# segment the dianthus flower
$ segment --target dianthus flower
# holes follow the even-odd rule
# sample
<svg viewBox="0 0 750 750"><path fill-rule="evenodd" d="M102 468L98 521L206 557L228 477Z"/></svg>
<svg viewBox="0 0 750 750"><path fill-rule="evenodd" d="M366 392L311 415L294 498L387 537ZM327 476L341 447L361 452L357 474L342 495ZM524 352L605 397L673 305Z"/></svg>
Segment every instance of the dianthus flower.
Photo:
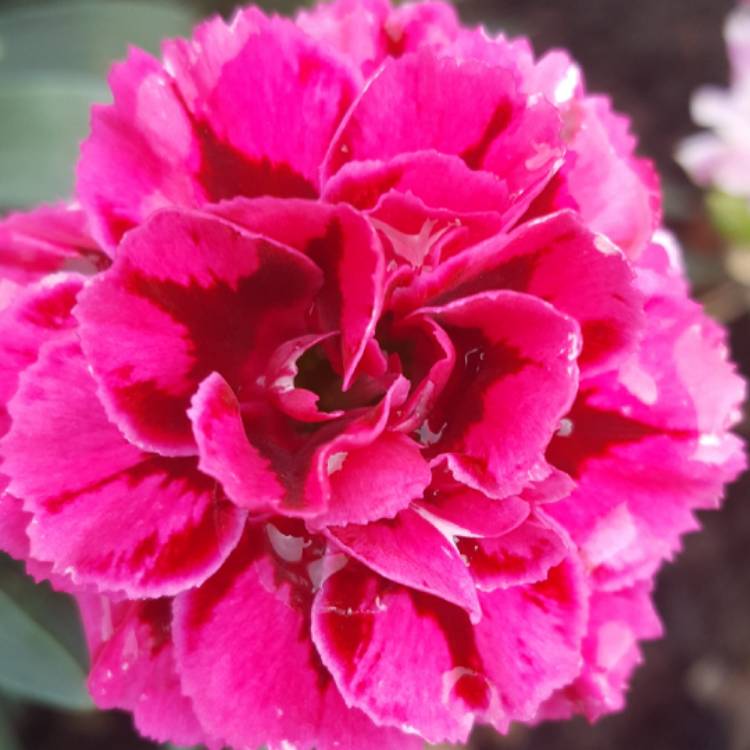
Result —
<svg viewBox="0 0 750 750"><path fill-rule="evenodd" d="M642 640L660 633L650 596L654 574L679 548L681 534L696 527L693 510L712 507L744 463L740 442L730 432L744 389L727 358L724 332L688 299L678 248L660 227L658 184L650 164L636 157L627 122L602 98L587 94L578 67L561 51L536 59L527 42L462 28L447 3L389 6L385 0L339 0L285 20L246 8L227 23L215 17L197 28L192 39L165 41L161 61L135 49L111 73L113 104L96 108L79 163L76 203L10 216L0 230L3 299L0 375L3 403L1 531L4 547L80 602L92 656L90 688L97 705L130 710L144 736L181 743L281 750L400 750L466 739L475 722L497 727L581 713L592 719L619 707Z"/></svg>
<svg viewBox="0 0 750 750"><path fill-rule="evenodd" d="M715 188L727 194L742 197L750 201L750 2L744 2L730 14L725 24L724 33L728 51L731 74L731 87L725 90L715 86L705 86L694 94L691 105L692 115L695 123L709 130L686 138L677 150L677 160L699 185Z"/></svg>

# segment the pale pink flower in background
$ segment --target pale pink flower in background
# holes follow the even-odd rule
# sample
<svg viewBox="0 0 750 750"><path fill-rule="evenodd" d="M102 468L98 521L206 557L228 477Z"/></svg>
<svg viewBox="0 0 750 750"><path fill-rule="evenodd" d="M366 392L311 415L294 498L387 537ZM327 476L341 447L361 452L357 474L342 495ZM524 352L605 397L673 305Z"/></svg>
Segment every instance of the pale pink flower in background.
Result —
<svg viewBox="0 0 750 750"><path fill-rule="evenodd" d="M742 3L727 19L724 31L729 59L731 76L729 89L706 85L694 94L691 104L692 117L696 124L707 130L684 139L678 148L675 158L699 185L714 188L729 194L750 199L750 4Z"/></svg>
<svg viewBox="0 0 750 750"><path fill-rule="evenodd" d="M0 543L36 575L77 596L92 655L90 690L99 707L130 710L141 733L158 741L281 750L394 749L465 740L476 722L506 731L511 723L582 714L591 719L620 708L642 641L661 633L650 595L656 570L679 550L681 535L697 528L694 510L713 507L745 463L741 443L731 432L745 389L728 358L724 332L689 299L678 247L662 229L658 180L608 99L588 94L578 67L562 51L535 58L528 43L462 27L449 4L390 5L384 0L338 0L284 20L251 8L199 25L192 39L165 41L161 61L135 49L110 74L114 103L96 108L78 167L76 203L14 215L0 225L1 298Z"/></svg>

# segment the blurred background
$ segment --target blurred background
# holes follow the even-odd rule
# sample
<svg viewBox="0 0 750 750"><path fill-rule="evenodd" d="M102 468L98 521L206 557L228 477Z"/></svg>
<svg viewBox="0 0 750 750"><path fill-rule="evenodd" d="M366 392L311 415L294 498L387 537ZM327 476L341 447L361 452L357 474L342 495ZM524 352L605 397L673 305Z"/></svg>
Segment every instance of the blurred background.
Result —
<svg viewBox="0 0 750 750"><path fill-rule="evenodd" d="M461 0L456 4L463 21L530 37L538 54L557 46L567 47L585 70L590 90L610 93L617 108L631 116L643 153L657 161L665 189L666 221L684 245L695 292L713 315L729 325L734 354L745 374L750 374L750 295L739 271L750 231L750 221L733 213L736 207L707 202L671 158L678 140L694 130L689 114L690 92L703 83L726 85L728 73L721 27L733 3L727 0ZM475 750L750 750L750 508L745 507L750 491L750 478L732 487L722 513L704 515L705 532L687 538L682 556L660 574L655 600L667 628L664 640L645 646L645 662L633 681L627 711L590 726L582 721L545 725L532 730L518 728L503 740L480 728L471 739ZM123 57L128 42L156 52L161 37L187 34L196 20L212 12L229 13L234 3L217 1L59 0L15 2L0 0L0 212L69 195L78 144L87 133L89 104L109 100L104 78L111 60ZM92 712L83 685L86 664L76 614L65 599L27 581L18 565L0 555L0 750L145 750L154 746L137 738L124 714ZM289 14L298 3L279 0L260 3L268 8Z"/></svg>

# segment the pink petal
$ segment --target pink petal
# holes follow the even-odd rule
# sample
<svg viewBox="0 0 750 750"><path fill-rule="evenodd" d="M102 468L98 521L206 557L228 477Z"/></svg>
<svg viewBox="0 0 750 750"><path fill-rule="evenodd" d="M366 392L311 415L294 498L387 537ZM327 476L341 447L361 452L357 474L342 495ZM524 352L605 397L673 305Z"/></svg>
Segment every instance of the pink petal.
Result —
<svg viewBox="0 0 750 750"><path fill-rule="evenodd" d="M309 526L319 529L331 524L362 523L394 516L421 495L430 480L430 470L416 443L409 436L386 430L392 411L403 403L408 385L403 378L397 379L377 406L353 414L348 421L333 421L310 434L308 429L298 429L261 399L243 404L241 417L235 398L224 381L213 375L205 381L195 400L192 412L203 470L220 481L228 495L240 506L260 511L273 509L284 515L307 517Z"/></svg>
<svg viewBox="0 0 750 750"><path fill-rule="evenodd" d="M576 567L568 563L555 568L544 583L480 595L484 619L474 627L464 611L441 600L388 582L351 562L326 580L313 605L313 637L324 664L329 668L346 701L362 709L378 723L415 730L429 742L464 741L475 719L506 729L510 720L529 718L542 700L574 678L580 667L580 648L586 617L585 597Z"/></svg>
<svg viewBox="0 0 750 750"><path fill-rule="evenodd" d="M548 453L550 460L570 473L578 484L569 498L547 506L546 511L564 525L589 561L597 579L608 580L608 586L627 585L634 580L653 574L662 560L671 557L679 548L681 535L697 527L693 514L694 509L716 507L726 484L737 476L746 463L741 441L729 433L704 437L692 432L666 431L617 413L597 409L587 404L585 393L569 415L572 433L554 438Z"/></svg>
<svg viewBox="0 0 750 750"><path fill-rule="evenodd" d="M651 583L644 582L615 592L595 591L592 596L588 630L583 649L584 669L581 675L568 686L556 692L542 708L541 718L560 719L583 712L590 721L595 721L604 714L621 710L625 704L625 695L632 672L642 660L639 644L640 640L657 638L663 633L660 621L651 601Z"/></svg>
<svg viewBox="0 0 750 750"><path fill-rule="evenodd" d="M322 172L328 178L350 161L391 158L406 152L432 150L461 157L471 169L483 169L493 172L505 180L509 192L518 194L519 205L523 205L523 196L530 198L542 188L557 167L561 156L560 123L556 110L542 99L530 104L517 88L515 71L470 60L456 61L425 49L387 62L364 90L347 117L333 142Z"/></svg>
<svg viewBox="0 0 750 750"><path fill-rule="evenodd" d="M187 167L193 151L198 148L190 119L174 88L173 82L157 60L139 49L131 48L126 60L113 66L109 76L109 84L113 94L113 104L95 106L92 110L91 133L82 145L77 171L77 194L91 222L94 236L111 255L123 234L148 216L154 210L168 204L193 205L198 204L202 190Z"/></svg>
<svg viewBox="0 0 750 750"><path fill-rule="evenodd" d="M4 472L11 480L7 491L23 499L25 509L35 517L28 530L33 557L54 563L54 571L72 576L79 584L92 584L105 590L123 591L133 597L153 597L173 593L200 583L222 563L240 536L244 514L216 495L216 484L199 473L190 459L169 461L143 453L126 442L98 405L94 384L74 337L44 346L39 360L22 374L18 391L9 404L12 426L0 444Z"/></svg>
<svg viewBox="0 0 750 750"><path fill-rule="evenodd" d="M388 259L389 271L395 263L402 266L406 262L412 267L434 266L446 258L499 233L508 224L508 218L498 211L480 211L458 215L451 209L429 207L411 192L405 193L391 190L380 198L374 208L367 212L372 223L378 230Z"/></svg>
<svg viewBox="0 0 750 750"><path fill-rule="evenodd" d="M185 691L192 698L198 718L208 731L225 738L228 744L239 747L269 746L276 749L288 745L329 750L349 747L367 750L417 750L421 743L396 731L378 728L359 710L347 708L329 674L320 663L309 637L306 611L310 594L276 568L270 556L264 552L260 532L252 531L218 574L201 587L176 599L174 631L178 665Z"/></svg>
<svg viewBox="0 0 750 750"><path fill-rule="evenodd" d="M556 179L531 209L531 216L541 216L552 210L573 205L591 228L604 234L631 258L636 258L648 244L661 219L660 190L658 178L651 164L633 156L634 140L627 131L629 121L613 113L609 100L602 97L587 97L573 102L565 116L570 134L570 149L565 163Z"/></svg>
<svg viewBox="0 0 750 750"><path fill-rule="evenodd" d="M422 457L419 445L409 437L400 433L388 431L386 427L392 410L403 404L406 381L399 378L378 406L352 423L339 435L316 451L312 464L313 469L306 486L318 485L319 492L330 497L326 511L307 522L316 528L333 525L358 524L393 517L422 495L432 476L427 461Z"/></svg>
<svg viewBox="0 0 750 750"><path fill-rule="evenodd" d="M112 269L98 276L82 294L76 311L83 347L101 388L101 397L109 415L133 444L166 455L189 455L197 451L186 412L191 397L203 379L214 370L225 378L236 393L252 394L270 356L281 342L306 332L305 316L321 283L320 272L311 261L291 249L253 235L216 218L192 212L172 210L160 212L125 238Z"/></svg>
<svg viewBox="0 0 750 750"><path fill-rule="evenodd" d="M467 610L474 620L479 620L481 616L474 582L454 545L428 521L413 510L407 508L391 520L375 522L365 525L352 525L330 528L327 533L343 550L385 578L423 592L432 594Z"/></svg>
<svg viewBox="0 0 750 750"><path fill-rule="evenodd" d="M212 208L211 212L258 234L298 250L314 261L324 274L324 283L316 304L316 313L320 329L325 332L337 330L341 333L341 355L344 366L344 391L348 387L367 344L373 337L382 306L384 275L384 257L380 241L367 220L347 206L332 206L310 201L280 200L268 198L255 200L237 199Z"/></svg>
<svg viewBox="0 0 750 750"><path fill-rule="evenodd" d="M560 564L570 553L571 546L566 537L565 533L540 512L536 511L519 526L501 536L485 538L462 538L458 540L458 549L467 561L477 586L482 591L487 591L538 582L546 579L551 568ZM503 503L508 501L494 501Z"/></svg>
<svg viewBox="0 0 750 750"><path fill-rule="evenodd" d="M445 525L455 536L474 537L497 536L508 533L523 523L530 513L530 505L516 496L499 500L491 498L476 490L453 482L453 487L439 486L431 487L418 505L420 511L428 513L431 520L438 526Z"/></svg>
<svg viewBox="0 0 750 750"><path fill-rule="evenodd" d="M44 343L56 339L66 331L75 327L75 321L71 314L77 296L83 285L83 278L73 274L58 274L30 285L17 293L11 304L0 310L0 436L6 432L9 426L9 418L5 407L16 391L20 374L37 359L39 350Z"/></svg>
<svg viewBox="0 0 750 750"><path fill-rule="evenodd" d="M99 709L120 709L132 712L136 726L141 734L157 742L171 742L186 746L206 742L208 738L196 719L191 701L182 694L171 639L171 600L164 599L142 602L117 602L101 595L83 595L78 597L92 652L92 664L88 683L91 694Z"/></svg>
<svg viewBox="0 0 750 750"><path fill-rule="evenodd" d="M2 491L0 495L0 550L16 559L22 560L29 558L29 541L26 530L32 519L32 515L23 510L23 503L18 499Z"/></svg>
<svg viewBox="0 0 750 750"><path fill-rule="evenodd" d="M311 36L343 54L361 73L364 78L368 78L387 56L397 57L425 46L441 47L451 41L459 30L457 14L450 4L442 2L423 2L392 8L386 0L339 0L329 4L322 4L308 11L299 12L297 24Z"/></svg>
<svg viewBox="0 0 750 750"><path fill-rule="evenodd" d="M705 314L699 305L690 300L683 294L653 297L646 304L647 323L639 350L615 373L593 380L589 385L591 404L602 410L620 413L661 430L700 432L709 435L721 435L738 421L740 404L745 400L745 385L730 357L725 331Z"/></svg>
<svg viewBox="0 0 750 750"><path fill-rule="evenodd" d="M482 671L475 649L471 623L465 611L444 601L395 584L350 561L344 568L327 579L315 599L312 614L312 635L321 659L332 675L346 702L364 711L378 724L415 732L429 742L465 741L473 723L473 711L485 707L475 705L472 694L449 699L445 686L453 670L464 670L472 675Z"/></svg>
<svg viewBox="0 0 750 750"><path fill-rule="evenodd" d="M89 235L86 218L80 208L75 204L42 205L30 212L10 214L0 222L0 279L26 284L33 282L48 274L63 270L90 273L105 267L107 260Z"/></svg>
<svg viewBox="0 0 750 750"><path fill-rule="evenodd" d="M354 96L353 78L346 67L308 39L288 21L277 18L269 19L253 8L239 13L231 25L215 17L197 28L192 41L174 40L164 44L165 66L140 50L131 50L128 59L113 68L110 78L115 103L94 108L91 137L83 144L77 187L82 203L93 218L95 234L105 247L114 248L125 231L143 221L154 209L168 205L195 206L238 195L315 196L317 183L317 170L337 126Z"/></svg>
<svg viewBox="0 0 750 750"><path fill-rule="evenodd" d="M193 398L191 409L187 412L191 419L200 457L198 468L204 473L220 482L228 497L239 507L254 511L266 511L280 504L285 491L267 459L247 439L243 424L238 401L228 384L220 375L214 373L204 380Z"/></svg>
<svg viewBox="0 0 750 750"><path fill-rule="evenodd" d="M431 273L423 275L408 290L396 292L394 298L396 309L408 309L431 299L442 302L486 290L507 288L532 294L548 301L580 323L583 340L583 350L580 356L581 371L587 374L610 368L619 363L634 347L642 326L642 298L633 282L633 275L626 258L604 238L595 235L572 213L564 212L523 226L508 237L500 236L451 258Z"/></svg>
<svg viewBox="0 0 750 750"><path fill-rule="evenodd" d="M463 160L456 156L443 154L436 151L421 151L412 153L400 154L387 161L358 161L347 164L326 183L322 198L333 203L345 202L361 210L373 209L379 198L390 191L413 194L430 207L448 209L459 215L481 212L502 212L510 207L507 185L494 173L471 170Z"/></svg>
<svg viewBox="0 0 750 750"><path fill-rule="evenodd" d="M438 403L417 433L430 455L446 461L458 480L500 498L517 494L527 482L539 478L545 448L571 404L577 389L578 374L575 359L579 352L579 331L576 323L539 299L509 291L488 292L427 310L446 330L453 340L457 355L454 372ZM545 399L537 398L543 391Z"/></svg>
<svg viewBox="0 0 750 750"><path fill-rule="evenodd" d="M211 181L206 179L206 171L221 184L221 194L211 190L213 200L240 195L314 196L318 180L318 168L339 122L354 98L355 84L349 69L323 47L313 42L290 21L276 16L267 18L254 7L237 13L229 25L215 17L197 28L191 42L178 40L164 44L165 62L195 119L216 143L214 153L203 151L207 162L214 156L214 164L206 164L201 176L210 191ZM239 157L257 172L246 186L232 184L224 173L227 157Z"/></svg>
<svg viewBox="0 0 750 750"><path fill-rule="evenodd" d="M487 719L498 731L507 732L510 721L529 721L536 716L541 702L545 700L556 690L572 681L581 671L581 648L586 629L589 593L580 565L572 557L549 571L548 577L540 583L479 594L484 617L475 628L476 648L483 661L488 682L496 687L496 693L488 695ZM466 676L454 672L452 694L456 694Z"/></svg>

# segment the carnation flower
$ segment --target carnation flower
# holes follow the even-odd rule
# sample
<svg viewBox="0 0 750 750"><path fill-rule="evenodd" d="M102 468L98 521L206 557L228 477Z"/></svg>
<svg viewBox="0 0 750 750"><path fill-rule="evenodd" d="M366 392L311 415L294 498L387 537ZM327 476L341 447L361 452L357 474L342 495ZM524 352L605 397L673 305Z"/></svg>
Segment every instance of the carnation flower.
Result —
<svg viewBox="0 0 750 750"><path fill-rule="evenodd" d="M731 71L731 87L725 90L715 86L705 86L694 94L691 108L694 121L709 131L691 136L683 141L677 151L677 160L699 185L712 187L726 193L750 200L750 138L748 124L750 120L750 4L743 3L728 17L724 31Z"/></svg>
<svg viewBox="0 0 750 750"><path fill-rule="evenodd" d="M661 632L649 597L655 572L679 550L681 534L697 527L693 510L713 507L745 462L739 440L730 433L744 389L727 358L725 335L688 297L679 251L660 226L659 189L651 164L635 156L627 121L586 90L578 68L563 51L535 58L527 42L462 27L446 3L389 6L385 0L339 0L286 20L249 9L199 25L192 39L166 41L161 61L135 49L110 74L114 103L96 108L79 163L76 202L9 217L0 230L4 280L2 318L2 545L78 599L92 653L90 689L99 707L129 710L142 734L162 741L242 748L392 750L466 739L475 722L496 727L582 713L591 719L619 708L642 640Z"/></svg>

